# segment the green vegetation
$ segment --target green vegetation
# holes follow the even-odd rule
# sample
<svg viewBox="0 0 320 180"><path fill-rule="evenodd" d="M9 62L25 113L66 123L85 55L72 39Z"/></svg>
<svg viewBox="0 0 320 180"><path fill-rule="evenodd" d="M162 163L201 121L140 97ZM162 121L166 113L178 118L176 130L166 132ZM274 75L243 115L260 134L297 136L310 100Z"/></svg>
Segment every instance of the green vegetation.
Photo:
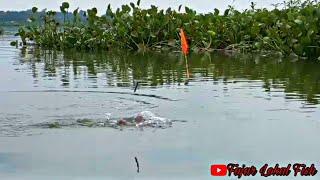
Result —
<svg viewBox="0 0 320 180"><path fill-rule="evenodd" d="M256 51L276 51L286 55L296 55L306 58L315 59L320 56L320 34L319 30L320 22L320 5L315 1L309 0L301 2L300 0L291 0L285 3L283 9L275 8L273 10L263 9L256 9L253 2L251 8L241 12L230 6L223 13L215 8L213 13L203 14L199 14L195 11L185 6L185 12L181 13L181 5L178 11L173 10L170 8L166 10L159 10L155 5L148 9L140 9L140 0L136 4L124 5L113 12L109 4L104 16L98 16L96 8L89 9L85 14L79 14L78 9L73 11L73 17L69 18L65 16L69 8L69 3L63 3L60 8L61 12L64 16L64 23L59 23L55 18L57 12L51 11L46 12L44 17L40 18L36 8L31 9L33 13L30 19L30 24L25 27L21 27L18 33L25 45L28 41L32 41L37 45L44 48L63 50L69 49L90 50L105 50L117 48L136 50L179 50L179 28L184 28L191 41L191 49L196 52L203 51L211 51L215 49L222 49L235 50L243 52ZM82 20L82 16L86 16L86 20Z"/></svg>
<svg viewBox="0 0 320 180"><path fill-rule="evenodd" d="M18 42L16 41L11 41L10 44L12 46L18 46Z"/></svg>
<svg viewBox="0 0 320 180"><path fill-rule="evenodd" d="M48 124L48 128L61 128L61 125L57 122L53 122L55 123L50 123Z"/></svg>
<svg viewBox="0 0 320 180"><path fill-rule="evenodd" d="M92 127L97 124L97 123L92 120L88 119L80 119L82 120L77 120L77 123L82 126L91 127Z"/></svg>
<svg viewBox="0 0 320 180"><path fill-rule="evenodd" d="M76 126L93 127L99 127L104 126L104 123L100 123L93 120L87 119L80 119L78 120L74 123L68 124L56 122L53 122L41 124L41 127L53 129L61 128L67 126Z"/></svg>
<svg viewBox="0 0 320 180"><path fill-rule="evenodd" d="M0 35L3 35L4 34L4 30L0 27Z"/></svg>

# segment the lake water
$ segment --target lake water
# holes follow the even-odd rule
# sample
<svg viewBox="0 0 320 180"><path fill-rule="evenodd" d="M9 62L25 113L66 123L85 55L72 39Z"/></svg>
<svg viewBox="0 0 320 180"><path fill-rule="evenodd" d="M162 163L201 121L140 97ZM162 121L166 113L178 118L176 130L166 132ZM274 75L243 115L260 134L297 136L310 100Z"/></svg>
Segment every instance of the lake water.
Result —
<svg viewBox="0 0 320 180"><path fill-rule="evenodd" d="M288 163L314 163L319 171L320 149L320 105L320 63L285 59L276 56L236 55L214 53L210 54L191 54L189 58L190 83L185 86L186 74L185 63L180 54L156 53L135 54L126 52L94 53L83 53L75 51L65 52L53 52L29 48L25 49L10 47L9 42L15 38L9 35L0 37L0 179L195 179L214 179L210 175L210 164L233 163L260 166L266 163L272 165L279 163L285 167ZM166 118L173 120L172 126L167 128L128 128L65 126L61 128L47 128L40 125L57 122L71 124L80 119L89 119L95 121L103 121L106 117L105 113L111 113L114 118L128 117L138 112L147 110ZM133 157L137 157L140 165L140 173L136 173L137 167ZM138 90L134 93L134 82L139 82ZM278 179L292 179L293 175L287 178L282 177ZM307 179L318 179L318 175Z"/></svg>

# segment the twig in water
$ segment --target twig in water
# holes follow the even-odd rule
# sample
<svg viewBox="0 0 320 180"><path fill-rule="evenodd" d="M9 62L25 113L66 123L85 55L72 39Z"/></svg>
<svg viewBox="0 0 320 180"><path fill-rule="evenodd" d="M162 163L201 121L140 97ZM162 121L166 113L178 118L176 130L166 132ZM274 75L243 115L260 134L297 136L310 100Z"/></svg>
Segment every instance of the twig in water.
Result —
<svg viewBox="0 0 320 180"><path fill-rule="evenodd" d="M139 83L139 82L136 82L135 85L134 91L135 93L138 87Z"/></svg>
<svg viewBox="0 0 320 180"><path fill-rule="evenodd" d="M137 157L135 157L135 161L137 166L137 173L141 172L140 171L139 163Z"/></svg>

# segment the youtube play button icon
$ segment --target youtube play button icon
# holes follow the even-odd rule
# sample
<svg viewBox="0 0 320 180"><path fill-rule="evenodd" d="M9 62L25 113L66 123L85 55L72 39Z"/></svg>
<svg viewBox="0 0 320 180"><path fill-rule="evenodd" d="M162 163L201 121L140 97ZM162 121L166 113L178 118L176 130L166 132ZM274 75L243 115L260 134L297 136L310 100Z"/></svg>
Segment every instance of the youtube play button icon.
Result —
<svg viewBox="0 0 320 180"><path fill-rule="evenodd" d="M211 165L211 175L214 176L226 176L227 174L227 167L226 165L214 164L216 165Z"/></svg>

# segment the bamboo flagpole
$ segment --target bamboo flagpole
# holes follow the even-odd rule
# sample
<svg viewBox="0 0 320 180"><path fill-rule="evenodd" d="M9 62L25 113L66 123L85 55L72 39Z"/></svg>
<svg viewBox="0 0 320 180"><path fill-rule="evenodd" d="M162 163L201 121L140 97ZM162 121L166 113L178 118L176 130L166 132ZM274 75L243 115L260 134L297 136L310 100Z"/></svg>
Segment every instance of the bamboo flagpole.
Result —
<svg viewBox="0 0 320 180"><path fill-rule="evenodd" d="M190 76L189 72L188 61L187 55L184 55L186 66L187 78L189 81Z"/></svg>
<svg viewBox="0 0 320 180"><path fill-rule="evenodd" d="M183 29L181 28L180 27L180 32L181 44L182 52L184 55L185 61L186 63L186 67L187 79L185 84L189 84L188 83L190 77L188 64L188 60L187 56L189 52L189 46L188 44L186 35Z"/></svg>

